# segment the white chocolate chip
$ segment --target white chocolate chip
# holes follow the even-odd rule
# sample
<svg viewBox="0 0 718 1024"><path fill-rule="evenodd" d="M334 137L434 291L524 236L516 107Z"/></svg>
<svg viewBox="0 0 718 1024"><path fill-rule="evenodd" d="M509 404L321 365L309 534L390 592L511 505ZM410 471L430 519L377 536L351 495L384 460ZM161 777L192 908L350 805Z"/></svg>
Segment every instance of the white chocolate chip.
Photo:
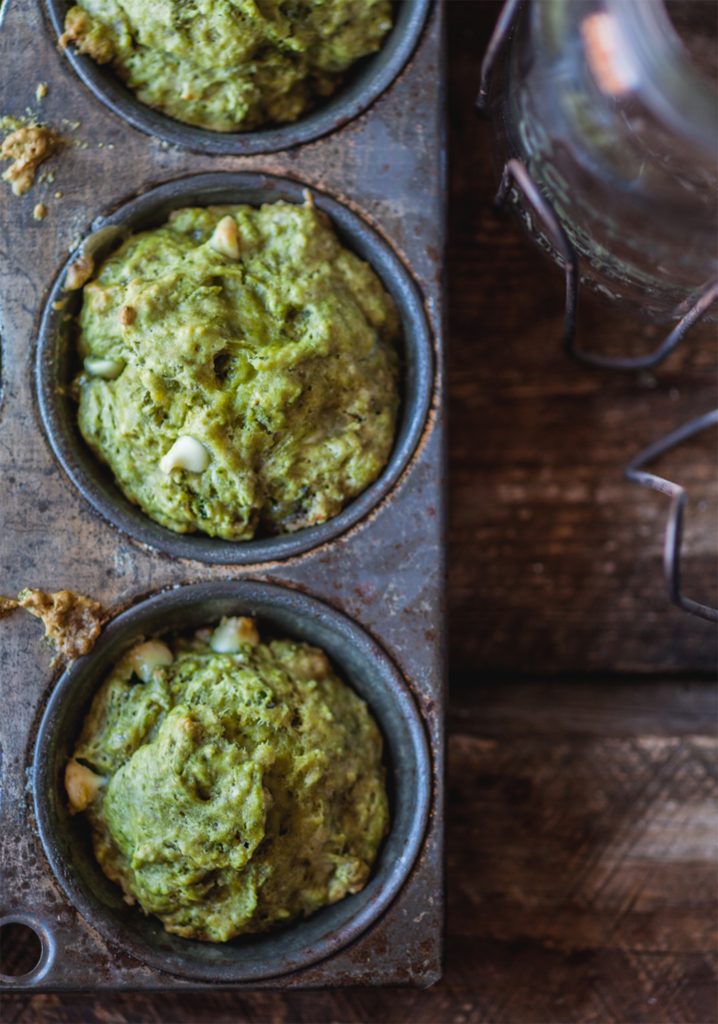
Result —
<svg viewBox="0 0 718 1024"><path fill-rule="evenodd" d="M232 259L238 260L240 255L239 236L236 221L232 216L225 216L218 222L210 239L209 244L215 251Z"/></svg>
<svg viewBox="0 0 718 1024"><path fill-rule="evenodd" d="M173 663L174 657L168 646L159 640L150 640L141 643L132 649L128 657L131 667L143 682L149 682L156 668Z"/></svg>
<svg viewBox="0 0 718 1024"><path fill-rule="evenodd" d="M72 758L66 764L64 781L66 790L69 800L71 813L77 813L85 810L96 798L100 788L106 781L103 776L98 775Z"/></svg>
<svg viewBox="0 0 718 1024"><path fill-rule="evenodd" d="M91 357L86 358L83 364L85 369L92 377L99 377L108 380L114 380L120 375L125 366L125 362L121 360L103 357Z"/></svg>
<svg viewBox="0 0 718 1024"><path fill-rule="evenodd" d="M255 646L260 643L258 632L254 620L247 617L228 617L221 620L220 624L215 630L210 640L210 646L216 653L238 653L243 645Z"/></svg>
<svg viewBox="0 0 718 1024"><path fill-rule="evenodd" d="M160 459L159 466L162 472L169 475L173 469L179 468L194 473L202 473L208 467L210 460L209 454L202 444L190 436L180 436L166 454Z"/></svg>

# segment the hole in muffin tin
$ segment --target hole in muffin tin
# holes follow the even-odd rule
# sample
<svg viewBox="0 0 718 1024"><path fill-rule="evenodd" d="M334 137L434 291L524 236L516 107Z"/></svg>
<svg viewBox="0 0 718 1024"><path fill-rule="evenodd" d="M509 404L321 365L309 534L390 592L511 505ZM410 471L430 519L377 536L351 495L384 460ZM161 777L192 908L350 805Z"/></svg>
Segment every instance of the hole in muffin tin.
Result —
<svg viewBox="0 0 718 1024"><path fill-rule="evenodd" d="M17 914L11 913L0 917L0 981L7 987L38 981L45 973L54 957L54 943L49 933L40 921L22 911Z"/></svg>
<svg viewBox="0 0 718 1024"><path fill-rule="evenodd" d="M308 142L336 130L368 108L392 83L409 59L417 43L427 16L431 0L400 0L393 4L393 24L380 50L360 60L348 71L344 82L332 97L318 102L317 107L293 123L241 132L224 133L185 124L139 101L108 66L99 66L87 56L77 54L72 46L67 49L66 58L82 81L103 104L134 127L168 142L194 151L217 154L251 154L273 152ZM71 4L68 0L46 0L52 26L58 38L63 33L65 15Z"/></svg>
<svg viewBox="0 0 718 1024"><path fill-rule="evenodd" d="M13 978L26 976L36 969L42 957L43 947L40 937L36 930L23 922L13 920L0 922L0 975Z"/></svg>
<svg viewBox="0 0 718 1024"><path fill-rule="evenodd" d="M331 197L312 189L315 205L329 215L342 241L372 266L395 301L402 321L403 341L401 385L402 401L394 445L388 462L376 480L329 521L294 532L234 542L197 533L179 534L157 524L122 494L109 469L98 460L82 438L77 423L77 405L67 393L76 362L72 314L78 311L82 294L62 291L67 263L55 281L42 317L36 363L36 384L41 418L53 450L68 475L89 503L116 526L138 540L174 556L218 564L250 564L295 556L334 538L362 519L390 490L406 466L420 438L430 404L433 378L433 360L431 338L421 298L406 269L390 247L365 221ZM126 234L162 225L173 209L191 205L244 204L254 205L281 200L303 203L306 185L288 179L252 172L219 172L184 178L159 186L124 204L108 216L95 221L90 244L98 259L105 258ZM61 310L52 307L60 300L65 300Z"/></svg>
<svg viewBox="0 0 718 1024"><path fill-rule="evenodd" d="M425 833L430 799L431 770L424 730L416 706L401 675L382 649L354 622L317 599L277 585L244 581L226 581L182 586L154 596L118 616L106 628L92 652L68 668L55 687L41 721L34 752L34 799L39 832L48 860L67 896L88 922L107 939L147 964L176 975L214 982L252 981L300 969L334 954L361 934L388 909L409 875ZM107 879L96 862L81 817L70 817L63 787L63 770L92 697L107 672L139 637L159 635L174 630L190 630L210 624L229 614L255 614L261 630L307 641L326 650L338 674L366 700L383 734L391 810L390 828L364 890L278 931L217 944L184 939L167 934L158 920L124 904L119 888Z"/></svg>

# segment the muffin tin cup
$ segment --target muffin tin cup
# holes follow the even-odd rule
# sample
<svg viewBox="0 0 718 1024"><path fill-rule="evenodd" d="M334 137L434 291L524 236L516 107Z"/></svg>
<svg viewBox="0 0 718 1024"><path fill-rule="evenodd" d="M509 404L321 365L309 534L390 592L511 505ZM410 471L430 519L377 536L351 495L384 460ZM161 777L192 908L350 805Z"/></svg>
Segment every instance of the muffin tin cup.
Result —
<svg viewBox="0 0 718 1024"><path fill-rule="evenodd" d="M68 396L68 386L76 369L73 314L79 310L82 293L62 291L66 270L77 254L72 255L55 280L41 320L35 375L40 415L52 449L69 477L94 509L134 539L174 556L218 564L243 565L287 559L332 540L363 519L389 492L401 476L419 442L431 402L433 379L433 357L431 336L420 295L404 265L386 241L361 217L329 195L311 188L315 205L329 215L342 241L372 266L397 304L403 327L402 405L392 454L378 478L338 514L324 523L286 534L235 543L199 533L179 534L160 526L122 494L109 469L96 458L81 436L77 423L77 404ZM226 204L258 205L281 200L303 203L307 184L258 172L218 172L187 177L166 183L124 203L107 216L97 218L82 249L91 249L97 261L106 257L127 234L162 225L172 211L180 207Z"/></svg>
<svg viewBox="0 0 718 1024"><path fill-rule="evenodd" d="M107 66L100 66L86 56L78 54L71 45L66 49L66 58L82 81L103 104L134 127L165 141L198 152L227 155L246 155L278 151L311 141L337 129L366 110L391 84L406 64L418 42L432 0L401 0L393 4L394 23L379 51L362 59L347 72L346 80L332 97L318 103L317 107L293 123L245 132L224 133L185 124L141 102ZM71 4L65 0L45 0L52 28L57 38L63 33L65 15Z"/></svg>
<svg viewBox="0 0 718 1024"><path fill-rule="evenodd" d="M68 897L90 925L115 946L159 970L182 977L214 983L244 982L274 977L320 961L352 942L383 914L402 887L417 856L427 824L431 787L431 767L422 722L407 686L388 656L356 623L312 596L275 585L244 580L185 585L156 595L120 614L108 625L92 652L67 670L56 685L45 709L36 739L33 768L35 813L41 841L53 872ZM104 876L92 853L87 825L69 814L63 786L63 768L79 732L90 701L107 672L136 640L174 630L192 630L233 614L256 615L261 629L307 641L325 649L339 675L367 702L383 733L391 811L390 832L382 844L368 884L362 891L278 931L217 944L183 939L166 933L157 919L125 904L119 888Z"/></svg>

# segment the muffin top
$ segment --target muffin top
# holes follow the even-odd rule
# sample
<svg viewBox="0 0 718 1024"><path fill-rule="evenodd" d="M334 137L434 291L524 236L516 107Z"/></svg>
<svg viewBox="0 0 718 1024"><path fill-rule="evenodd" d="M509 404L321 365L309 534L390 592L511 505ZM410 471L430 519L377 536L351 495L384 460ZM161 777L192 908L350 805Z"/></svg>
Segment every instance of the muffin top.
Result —
<svg viewBox="0 0 718 1024"><path fill-rule="evenodd" d="M291 531L328 520L378 476L391 453L399 405L397 344L401 331L395 304L372 269L340 243L327 217L312 206L279 202L261 207L214 207L177 210L166 225L128 238L84 287L77 346L84 367L75 381L80 431L98 457L108 464L125 495L159 524L178 532L200 531L232 541Z"/></svg>
<svg viewBox="0 0 718 1024"><path fill-rule="evenodd" d="M109 63L141 101L181 121L218 131L248 130L267 123L293 122L319 98L331 94L341 80L342 74L358 59L377 50L392 24L390 0L158 0L149 4L142 0L84 0L67 12L61 44L71 43L101 64Z"/></svg>
<svg viewBox="0 0 718 1024"><path fill-rule="evenodd" d="M107 876L122 887L126 900L159 917L167 931L189 938L220 942L244 933L260 932L310 913L364 887L389 821L380 734L364 702L335 675L324 652L305 643L282 639L261 642L253 620L233 617L212 628L168 641L150 640L134 646L107 676L93 701L64 777L72 811L88 813L96 857Z"/></svg>

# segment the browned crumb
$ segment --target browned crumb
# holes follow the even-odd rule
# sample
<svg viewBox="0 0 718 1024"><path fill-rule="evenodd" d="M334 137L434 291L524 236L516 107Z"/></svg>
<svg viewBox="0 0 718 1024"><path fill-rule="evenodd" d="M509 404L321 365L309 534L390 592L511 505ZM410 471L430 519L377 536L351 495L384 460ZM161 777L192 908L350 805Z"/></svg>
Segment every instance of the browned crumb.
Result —
<svg viewBox="0 0 718 1024"><path fill-rule="evenodd" d="M82 287L89 279L94 271L94 260L91 254L87 253L82 253L77 258L68 268L64 286L65 290L76 290Z"/></svg>
<svg viewBox="0 0 718 1024"><path fill-rule="evenodd" d="M99 602L68 590L49 593L34 589L25 589L19 594L16 606L24 609L42 621L48 638L54 643L59 657L66 661L70 661L89 652L99 635L105 616L103 609Z"/></svg>
<svg viewBox="0 0 718 1024"><path fill-rule="evenodd" d="M18 128L7 135L0 147L0 159L14 161L3 175L3 179L11 183L13 193L17 196L24 194L32 186L37 168L63 145L63 138L48 127L43 125L31 125Z"/></svg>
<svg viewBox="0 0 718 1024"><path fill-rule="evenodd" d="M111 60L114 54L114 49L111 40L102 36L92 18L82 8L74 6L67 13L64 25L65 30L59 40L60 47L64 49L70 42L74 43L77 52L88 54L97 64L104 64Z"/></svg>
<svg viewBox="0 0 718 1024"><path fill-rule="evenodd" d="M120 324L123 326L129 326L136 320L136 311L134 307L130 306L124 306L120 309L119 318Z"/></svg>
<svg viewBox="0 0 718 1024"><path fill-rule="evenodd" d="M33 212L33 218L38 221L44 220L47 215L47 208L44 203L39 203L34 206Z"/></svg>
<svg viewBox="0 0 718 1024"><path fill-rule="evenodd" d="M46 97L48 93L48 86L46 82L39 82L36 87L35 95L37 100L40 101Z"/></svg>
<svg viewBox="0 0 718 1024"><path fill-rule="evenodd" d="M16 599L10 598L0 595L0 618L3 618L12 613L18 606L18 602Z"/></svg>

